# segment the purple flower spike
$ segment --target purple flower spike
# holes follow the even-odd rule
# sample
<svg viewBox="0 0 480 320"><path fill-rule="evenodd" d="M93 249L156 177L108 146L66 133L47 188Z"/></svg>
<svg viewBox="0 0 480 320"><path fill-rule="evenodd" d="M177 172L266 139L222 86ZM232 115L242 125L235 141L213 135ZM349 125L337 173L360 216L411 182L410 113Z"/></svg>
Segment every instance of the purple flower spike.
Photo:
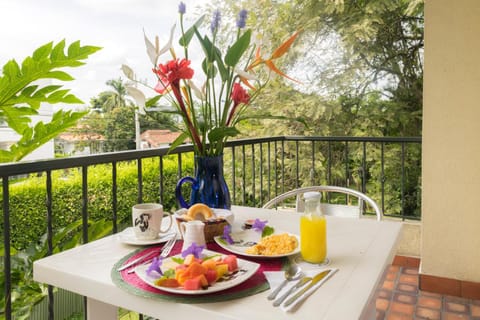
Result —
<svg viewBox="0 0 480 320"><path fill-rule="evenodd" d="M227 224L224 228L223 235L223 237L222 238L230 245L234 243L234 241L231 236L231 226Z"/></svg>
<svg viewBox="0 0 480 320"><path fill-rule="evenodd" d="M211 24L210 28L212 33L216 33L215 32L219 27L221 18L221 14L219 10L215 10L213 16L211 23Z"/></svg>
<svg viewBox="0 0 480 320"><path fill-rule="evenodd" d="M252 229L262 232L266 225L268 221L269 220L262 221L257 218L254 222L252 226Z"/></svg>
<svg viewBox="0 0 480 320"><path fill-rule="evenodd" d="M156 272L157 273L161 275L159 276L163 276L163 272L162 272L160 267L161 267L163 260L163 259L158 257L154 257L151 264L150 265L146 272L147 275L150 276L152 272Z"/></svg>
<svg viewBox="0 0 480 320"><path fill-rule="evenodd" d="M206 246L197 246L197 245L194 241L188 248L181 253L182 257L186 258L185 257L190 254L193 254L195 258L200 258L201 253L205 247Z"/></svg>
<svg viewBox="0 0 480 320"><path fill-rule="evenodd" d="M178 12L181 14L185 14L186 10L186 6L184 2L180 2L178 8Z"/></svg>
<svg viewBox="0 0 480 320"><path fill-rule="evenodd" d="M237 27L241 29L245 27L246 23L246 22L248 11L244 9L243 9L239 12L237 22Z"/></svg>

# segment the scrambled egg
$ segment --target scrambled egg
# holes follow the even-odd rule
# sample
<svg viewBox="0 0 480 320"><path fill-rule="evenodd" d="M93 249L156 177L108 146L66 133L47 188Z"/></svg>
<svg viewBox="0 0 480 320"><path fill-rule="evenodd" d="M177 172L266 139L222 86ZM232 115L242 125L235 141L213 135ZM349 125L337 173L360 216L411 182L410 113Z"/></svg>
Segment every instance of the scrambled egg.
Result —
<svg viewBox="0 0 480 320"><path fill-rule="evenodd" d="M297 248L298 244L297 237L284 233L282 234L276 234L265 237L258 243L255 245L246 249L246 254L263 255L268 256L285 254L289 253L293 251Z"/></svg>

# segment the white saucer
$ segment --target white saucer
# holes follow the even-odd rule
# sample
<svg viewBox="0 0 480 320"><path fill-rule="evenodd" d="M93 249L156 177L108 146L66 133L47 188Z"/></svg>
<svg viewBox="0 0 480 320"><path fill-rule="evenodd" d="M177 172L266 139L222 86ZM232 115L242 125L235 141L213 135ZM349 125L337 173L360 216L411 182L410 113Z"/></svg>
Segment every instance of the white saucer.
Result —
<svg viewBox="0 0 480 320"><path fill-rule="evenodd" d="M134 227L129 227L125 229L125 230L118 234L120 241L126 244L135 245L146 245L157 244L166 242L175 234L175 230L173 229L168 231L167 233L161 234L155 239L141 240L143 239L137 239L134 233L133 228Z"/></svg>

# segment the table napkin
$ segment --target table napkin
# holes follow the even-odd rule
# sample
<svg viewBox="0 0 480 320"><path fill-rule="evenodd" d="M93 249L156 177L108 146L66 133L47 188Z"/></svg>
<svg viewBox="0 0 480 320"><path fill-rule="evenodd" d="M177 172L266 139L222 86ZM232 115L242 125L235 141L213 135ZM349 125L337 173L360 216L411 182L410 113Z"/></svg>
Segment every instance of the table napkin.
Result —
<svg viewBox="0 0 480 320"><path fill-rule="evenodd" d="M284 306L285 302L297 292L302 289L310 283L309 282L301 288L295 291L287 297L284 301L280 306L284 312L291 312L295 310L298 304L302 302L302 298L309 296L338 271L338 268L321 268L323 269L305 271L306 276L314 277L317 274L329 269L332 271L328 275L318 282L313 286L298 299L292 304L287 307ZM270 286L270 292L279 286L283 281L285 279L283 271L270 271L272 272L265 271L264 274ZM293 286L299 281L289 281L285 287L281 290L277 296L277 298L279 297ZM272 300L272 302L276 300Z"/></svg>

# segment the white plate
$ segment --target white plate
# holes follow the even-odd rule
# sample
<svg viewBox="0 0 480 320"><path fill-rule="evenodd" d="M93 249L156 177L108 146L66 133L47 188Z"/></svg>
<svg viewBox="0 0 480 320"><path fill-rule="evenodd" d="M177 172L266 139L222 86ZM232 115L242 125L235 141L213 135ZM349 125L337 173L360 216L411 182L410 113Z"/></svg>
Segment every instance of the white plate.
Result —
<svg viewBox="0 0 480 320"><path fill-rule="evenodd" d="M262 255L250 254L246 253L246 249L251 246L261 241L261 233L252 229L248 229L237 232L232 232L231 236L235 243L233 244L229 244L220 236L214 237L215 242L220 246L225 249L233 253L244 256L256 258L279 258L294 255L300 253L300 240L298 235L292 234L287 232L279 231L275 230L274 234L281 234L286 233L290 235L295 236L298 244L296 249L291 252L285 254L273 255L265 256L267 255Z"/></svg>
<svg viewBox="0 0 480 320"><path fill-rule="evenodd" d="M140 265L135 268L135 273L142 281L155 288L168 292L180 294L191 295L207 294L220 291L225 290L240 284L247 280L254 275L260 266L260 264L237 258L238 266L238 272L232 275L230 279L214 283L206 289L196 290L186 290L181 287L177 288L164 287L156 285L154 282L158 277L152 277L145 274L150 264L144 265ZM178 264L169 257L163 260L161 269L164 271L168 269L173 268ZM202 257L216 255L224 256L223 254L208 250L202 250ZM179 255L173 257L181 257L180 253Z"/></svg>
<svg viewBox="0 0 480 320"><path fill-rule="evenodd" d="M121 242L132 245L147 245L163 243L167 241L175 234L175 230L173 228L166 233L160 234L158 235L160 236L155 239L151 239L147 240L137 239L134 233L133 227L129 227L125 229L125 230L118 234Z"/></svg>

